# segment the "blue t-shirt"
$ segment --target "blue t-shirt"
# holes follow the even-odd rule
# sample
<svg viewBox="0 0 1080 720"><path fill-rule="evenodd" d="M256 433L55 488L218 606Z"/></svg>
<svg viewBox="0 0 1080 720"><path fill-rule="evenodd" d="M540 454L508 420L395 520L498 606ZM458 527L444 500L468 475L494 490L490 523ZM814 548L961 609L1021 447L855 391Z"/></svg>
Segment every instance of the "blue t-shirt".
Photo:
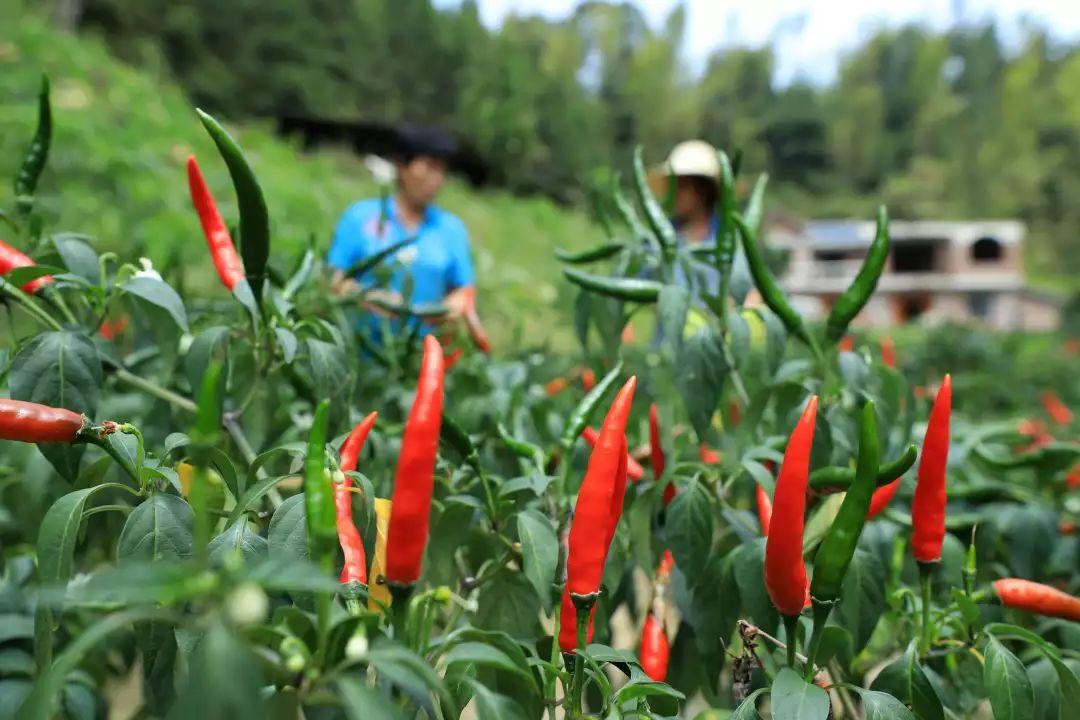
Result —
<svg viewBox="0 0 1080 720"><path fill-rule="evenodd" d="M379 233L380 199L374 198L356 202L346 210L337 224L327 262L333 267L345 272L356 263L410 237L416 238L381 264L394 269L385 287L402 295L408 304L440 303L452 290L473 285L475 280L467 232L464 225L456 216L435 206L429 206L420 225L411 233L399 222L393 197L386 200L386 219ZM355 279L366 289L376 284L376 274L370 271ZM406 278L412 291L406 296Z"/></svg>

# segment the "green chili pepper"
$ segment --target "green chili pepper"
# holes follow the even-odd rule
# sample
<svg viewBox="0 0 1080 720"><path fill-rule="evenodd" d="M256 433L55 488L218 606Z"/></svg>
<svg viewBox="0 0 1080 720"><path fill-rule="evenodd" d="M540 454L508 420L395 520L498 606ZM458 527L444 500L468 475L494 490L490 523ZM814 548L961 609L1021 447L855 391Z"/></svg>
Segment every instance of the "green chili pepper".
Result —
<svg viewBox="0 0 1080 720"><path fill-rule="evenodd" d="M818 492L844 492L855 481L856 471L850 468L831 466L812 471L809 480L809 484L812 489ZM878 487L886 485L900 477L913 466L917 457L917 447L911 443L902 455L890 462L884 464L879 467L876 474L875 482Z"/></svg>
<svg viewBox="0 0 1080 720"><path fill-rule="evenodd" d="M38 181L46 163L52 135L52 123L50 99L50 84L47 76L43 74L39 96L38 120L36 132L13 182L14 190L19 209L24 212L29 210Z"/></svg>
<svg viewBox="0 0 1080 720"><path fill-rule="evenodd" d="M196 110L229 170L238 201L240 221L239 228L241 251L246 278L257 301L261 304L270 246L270 236L268 210L262 190L241 148L227 131L212 116L200 110Z"/></svg>
<svg viewBox="0 0 1080 720"><path fill-rule="evenodd" d="M348 268L345 274L348 277L361 277L367 272L375 267L388 257L394 254L399 250L413 243L418 239L419 235L413 235L390 245L368 257L361 259Z"/></svg>
<svg viewBox="0 0 1080 720"><path fill-rule="evenodd" d="M743 243L744 250L752 277L765 303L781 320L789 332L811 347L816 347L805 327L801 316L793 307L766 264L764 257L755 235L741 216L735 215L734 219Z"/></svg>
<svg viewBox="0 0 1080 720"><path fill-rule="evenodd" d="M837 342L844 336L850 323L861 310L874 292L888 257L890 242L886 207L882 205L878 209L876 234L874 240L856 277L836 301L827 319L827 331L830 341Z"/></svg>
<svg viewBox="0 0 1080 720"><path fill-rule="evenodd" d="M622 371L622 361L620 360L596 385L593 389L584 396L568 419L561 437L560 443L564 450L571 448L584 429L589 423L598 406L617 381Z"/></svg>
<svg viewBox="0 0 1080 720"><path fill-rule="evenodd" d="M337 537L335 501L331 481L326 467L325 450L327 435L329 400L323 400L317 406L309 435L305 464L304 489L309 554L317 563L328 568L333 556L333 550Z"/></svg>
<svg viewBox="0 0 1080 720"><path fill-rule="evenodd" d="M543 466L543 453L539 447L528 442L522 441L514 437L500 421L496 427L498 433L500 438L510 451L520 458L534 461L539 466Z"/></svg>
<svg viewBox="0 0 1080 720"><path fill-rule="evenodd" d="M193 511L193 537L197 556L203 554L210 538L211 521L207 511L207 501L208 495L206 466L208 462L207 449L213 445L220 434L221 426L222 377L223 365L219 362L213 361L207 367L203 375L199 391L195 423L193 428L192 437L196 441L192 448L191 458L196 470L188 492L188 499Z"/></svg>
<svg viewBox="0 0 1080 720"><path fill-rule="evenodd" d="M557 248L554 250L556 256L560 261L571 264L584 264L609 258L617 254L625 248L624 244L615 242L613 243L606 243L576 252L567 251Z"/></svg>
<svg viewBox="0 0 1080 720"><path fill-rule="evenodd" d="M833 602L839 599L845 574L855 551L858 540L864 526L875 484L878 462L878 435L873 401L867 401L861 413L859 446L855 480L848 489L837 515L820 546L815 557L814 571L810 589L811 597L818 602Z"/></svg>
<svg viewBox="0 0 1080 720"><path fill-rule="evenodd" d="M642 154L642 150L639 145L635 150L633 158L634 180L634 189L639 203L645 214L646 221L660 244L662 251L669 254L676 246L676 232L670 221L664 214L663 210L648 187Z"/></svg>
<svg viewBox="0 0 1080 720"><path fill-rule="evenodd" d="M563 273L568 280L581 287L596 293L624 301L646 303L656 302L663 283L647 279L603 276L579 271L571 268L564 268Z"/></svg>
<svg viewBox="0 0 1080 720"><path fill-rule="evenodd" d="M440 438L460 455L464 461L474 468L478 466L479 460L478 452L470 437L463 428L444 411L440 428Z"/></svg>
<svg viewBox="0 0 1080 720"><path fill-rule="evenodd" d="M717 269L720 275L720 301L726 305L737 239L733 220L735 213L735 184L733 171L728 156L721 150L717 155L721 169L720 206L715 244Z"/></svg>
<svg viewBox="0 0 1080 720"><path fill-rule="evenodd" d="M760 226L763 213L764 196L769 177L766 173L762 173L758 177L752 190L743 213L743 218L746 226L756 233Z"/></svg>

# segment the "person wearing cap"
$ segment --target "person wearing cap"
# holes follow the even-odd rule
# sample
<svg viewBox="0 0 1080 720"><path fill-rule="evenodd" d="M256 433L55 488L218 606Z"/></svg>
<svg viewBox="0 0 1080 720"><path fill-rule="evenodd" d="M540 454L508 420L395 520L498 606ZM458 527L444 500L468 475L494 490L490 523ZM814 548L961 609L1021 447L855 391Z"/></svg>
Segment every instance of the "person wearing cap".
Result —
<svg viewBox="0 0 1080 720"><path fill-rule="evenodd" d="M665 184L674 180L674 196L671 210L680 241L687 244L714 243L716 227L715 208L719 197L720 167L717 152L712 145L702 140L689 140L677 144L654 177Z"/></svg>
<svg viewBox="0 0 1080 720"><path fill-rule="evenodd" d="M332 289L339 294L363 293L368 300L382 300L380 306L368 301L365 306L373 313L386 315L385 304L442 304L448 310L445 320L452 321L474 313L475 279L467 230L459 218L433 203L444 182L448 159L457 151L453 137L438 127L408 126L400 130L394 166L394 192L389 196L359 200L346 210L337 224L327 260L334 271ZM376 274L369 270L362 276L347 277L346 273L357 263L401 242L412 239L383 263L393 268L388 281L377 287ZM381 320L374 316L370 325L373 341L381 338ZM424 333L431 332L433 328L425 325L420 329Z"/></svg>

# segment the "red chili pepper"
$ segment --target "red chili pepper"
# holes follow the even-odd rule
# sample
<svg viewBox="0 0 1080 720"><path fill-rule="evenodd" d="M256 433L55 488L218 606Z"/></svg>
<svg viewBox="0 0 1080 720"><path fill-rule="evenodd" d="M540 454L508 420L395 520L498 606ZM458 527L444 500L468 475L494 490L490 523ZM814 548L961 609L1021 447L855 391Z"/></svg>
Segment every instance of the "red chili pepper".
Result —
<svg viewBox="0 0 1080 720"><path fill-rule="evenodd" d="M770 532L766 544L765 569L765 583L771 599L779 611L786 616L798 615L805 606L808 584L803 554L803 530L810 457L816 421L818 399L815 394L811 399L791 434L780 469L773 498L773 513L770 523Z"/></svg>
<svg viewBox="0 0 1080 720"><path fill-rule="evenodd" d="M722 458L720 453L710 448L703 443L698 448L700 461L705 464L712 465L720 464Z"/></svg>
<svg viewBox="0 0 1080 720"><path fill-rule="evenodd" d="M338 538L344 555L344 564L340 578L341 583L356 582L367 585L367 568L366 555L361 536L353 520L352 514L351 481L347 478L344 482L334 484L334 493ZM376 420L378 413L373 411L358 423L340 447L340 467L343 472L355 471L359 454Z"/></svg>
<svg viewBox="0 0 1080 720"><path fill-rule="evenodd" d="M189 156L187 162L188 177L190 193L208 245L212 259L222 284L231 291L240 280L244 278L245 272L243 265L212 195L209 190L194 156Z"/></svg>
<svg viewBox="0 0 1080 720"><path fill-rule="evenodd" d="M880 339L879 343L882 357L883 364L891 368L895 369L897 365L896 350L894 342L891 338L885 337Z"/></svg>
<svg viewBox="0 0 1080 720"><path fill-rule="evenodd" d="M642 669L649 678L658 682L663 682L666 677L670 656L670 645L661 620L652 612L648 613L642 630L640 652L640 662Z"/></svg>
<svg viewBox="0 0 1080 720"><path fill-rule="evenodd" d="M911 540L914 557L921 562L928 563L940 560L945 531L946 491L946 468L949 449L951 404L951 375L946 375L934 401L924 439L918 471L918 479L912 506L913 531Z"/></svg>
<svg viewBox="0 0 1080 720"><path fill-rule="evenodd" d="M444 367L442 348L434 336L429 335L424 338L424 348L417 391L406 425L394 482L391 514L387 537L386 578L390 582L406 585L414 583L420 576L424 551L428 537L430 508L434 482L433 475L439 440L442 414Z"/></svg>
<svg viewBox="0 0 1080 720"><path fill-rule="evenodd" d="M728 409L730 421L732 425L737 425L741 423L742 417L742 409L738 402L734 399L729 402Z"/></svg>
<svg viewBox="0 0 1080 720"><path fill-rule="evenodd" d="M1071 521L1061 520L1058 525L1059 533L1063 535L1072 535L1076 533L1077 529L1077 523Z"/></svg>
<svg viewBox="0 0 1080 720"><path fill-rule="evenodd" d="M1048 391L1041 394L1041 401L1047 413L1053 422L1059 425L1067 425L1071 423L1073 419L1073 413L1062 401L1055 393Z"/></svg>
<svg viewBox="0 0 1080 720"><path fill-rule="evenodd" d="M772 502L765 489L760 485L756 485L756 500L759 520L763 537L768 537L773 510Z"/></svg>
<svg viewBox="0 0 1080 720"><path fill-rule="evenodd" d="M645 471L643 467L632 457L627 453L627 475L633 482L638 482L644 478ZM591 447L595 448L599 438L599 433L593 428L588 426L582 431L582 436Z"/></svg>
<svg viewBox="0 0 1080 720"><path fill-rule="evenodd" d="M550 397L556 395L564 390L568 385L567 379L563 377L558 377L548 382L545 386L545 394Z"/></svg>
<svg viewBox="0 0 1080 720"><path fill-rule="evenodd" d="M851 352L854 348L854 339L849 335L845 335L838 344L838 349L842 352Z"/></svg>
<svg viewBox="0 0 1080 720"><path fill-rule="evenodd" d="M994 581L993 586L1003 605L1028 612L1076 621L1080 621L1080 599L1048 585L1018 578L1006 578Z"/></svg>
<svg viewBox="0 0 1080 720"><path fill-rule="evenodd" d="M448 371L448 370L452 369L463 356L463 350L459 347L454 349L450 352L445 354L444 361L444 370Z"/></svg>
<svg viewBox="0 0 1080 720"><path fill-rule="evenodd" d="M579 490L568 540L567 579L562 598L559 645L566 652L572 652L576 647L577 612L570 595L588 596L598 592L606 559L622 510L626 484L628 454L625 436L625 429L636 385L636 377L631 377L616 396L603 423L599 437L590 457L586 474ZM594 603L590 616L588 638L592 637L592 617L596 607Z"/></svg>
<svg viewBox="0 0 1080 720"><path fill-rule="evenodd" d="M105 340L112 340L125 331L129 325L129 320L127 315L120 315L114 320L105 320L101 325L97 333Z"/></svg>
<svg viewBox="0 0 1080 720"><path fill-rule="evenodd" d="M587 392L591 391L595 387L596 379L595 372L591 369L586 368L581 375L581 379L584 390Z"/></svg>
<svg viewBox="0 0 1080 720"><path fill-rule="evenodd" d="M665 550L658 565L656 573L657 577L656 579L657 583L666 583L675 564L674 557L670 550Z"/></svg>
<svg viewBox="0 0 1080 720"><path fill-rule="evenodd" d="M666 462L663 447L661 440L658 415L658 409L655 403L650 405L649 420L650 459L654 477L654 480L659 480L663 474Z"/></svg>
<svg viewBox="0 0 1080 720"><path fill-rule="evenodd" d="M31 258L0 239L0 277L17 268L35 266L36 264ZM27 294L34 294L42 287L54 281L51 276L43 276L23 284L20 289Z"/></svg>
<svg viewBox="0 0 1080 720"><path fill-rule="evenodd" d="M868 512L866 516L867 520L874 518L886 509L891 502L897 491L900 485L902 477L897 479L887 484L876 489L872 495Z"/></svg>
<svg viewBox="0 0 1080 720"><path fill-rule="evenodd" d="M71 410L11 399L0 399L0 439L32 443L55 442L72 443L87 423L85 416Z"/></svg>
<svg viewBox="0 0 1080 720"><path fill-rule="evenodd" d="M1074 465L1067 475L1065 481L1067 489L1075 489L1080 487L1080 462L1076 465Z"/></svg>

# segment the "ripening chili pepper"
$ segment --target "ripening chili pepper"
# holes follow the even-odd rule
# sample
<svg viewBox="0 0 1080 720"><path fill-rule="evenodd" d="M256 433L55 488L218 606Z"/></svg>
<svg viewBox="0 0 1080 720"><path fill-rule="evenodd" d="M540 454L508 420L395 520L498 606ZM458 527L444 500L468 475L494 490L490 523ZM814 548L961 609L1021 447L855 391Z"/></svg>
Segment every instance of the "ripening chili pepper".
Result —
<svg viewBox="0 0 1080 720"><path fill-rule="evenodd" d="M564 377L557 377L548 382L545 386L545 394L550 397L554 396L563 391L568 385L568 380Z"/></svg>
<svg viewBox="0 0 1080 720"><path fill-rule="evenodd" d="M662 496L662 503L664 507L669 505L677 495L677 488L675 484L669 481L665 487Z"/></svg>
<svg viewBox="0 0 1080 720"><path fill-rule="evenodd" d="M1072 535L1076 533L1077 529L1077 522L1063 520L1059 522L1058 527L1059 533L1063 535Z"/></svg>
<svg viewBox="0 0 1080 720"><path fill-rule="evenodd" d="M665 550L662 555L657 567L656 578L656 583L666 583L669 579L671 571L674 567L675 561L673 555L670 550Z"/></svg>
<svg viewBox="0 0 1080 720"><path fill-rule="evenodd" d="M343 552L344 564L340 578L341 583L356 582L367 585L367 566L366 555L361 536L353 520L352 512L351 482L346 475L345 482L335 483L334 492L338 538ZM372 412L360 421L346 438L340 449L340 467L343 472L356 471L359 455L379 413Z"/></svg>
<svg viewBox="0 0 1080 720"><path fill-rule="evenodd" d="M189 188L193 204L200 221L213 262L221 283L231 292L238 282L244 278L244 268L224 221L218 210L216 203L206 184L200 169L194 156L188 156L187 163Z"/></svg>
<svg viewBox="0 0 1080 720"><path fill-rule="evenodd" d="M712 465L720 464L722 458L720 453L707 446L707 445L703 443L699 445L698 452L700 461L705 464Z"/></svg>
<svg viewBox="0 0 1080 720"><path fill-rule="evenodd" d="M1049 390L1041 394L1041 401L1047 413L1053 422L1059 425L1067 425L1073 421L1073 413L1062 401L1059 396Z"/></svg>
<svg viewBox="0 0 1080 720"><path fill-rule="evenodd" d="M368 587L368 608L374 612L381 612L383 607L389 607L392 603L392 596L385 581L386 547L388 528L392 507L392 500L385 498L374 498L374 507L376 526L375 546L372 559L371 576L374 580Z"/></svg>
<svg viewBox="0 0 1080 720"><path fill-rule="evenodd" d="M577 611L570 594L584 597L593 596L599 591L604 565L622 511L626 482L627 451L625 430L636 385L636 377L631 377L615 397L602 426L598 441L590 456L586 473L579 490L569 534L566 566L567 580L562 597L559 645L566 652L572 652L577 646ZM591 613L587 638L592 637ZM596 612L594 603L590 613Z"/></svg>
<svg viewBox="0 0 1080 720"><path fill-rule="evenodd" d="M129 325L129 319L127 315L121 315L112 320L106 319L101 325L97 333L105 340L113 340L127 329Z"/></svg>
<svg viewBox="0 0 1080 720"><path fill-rule="evenodd" d="M844 352L852 352L854 348L854 339L849 335L845 335L839 342L837 346L839 351Z"/></svg>
<svg viewBox="0 0 1080 720"><path fill-rule="evenodd" d="M773 499L773 513L766 545L765 566L765 583L771 599L782 615L797 616L805 606L808 585L803 553L803 530L810 457L816 421L818 399L816 395L811 398L790 437L779 472Z"/></svg>
<svg viewBox="0 0 1080 720"><path fill-rule="evenodd" d="M657 682L663 682L666 677L670 656L670 645L661 620L652 612L648 612L642 631L639 658L642 669L649 678Z"/></svg>
<svg viewBox="0 0 1080 720"><path fill-rule="evenodd" d="M1004 606L1033 613L1076 621L1080 621L1080 599L1047 585L1019 578L1004 578L993 582L994 589Z"/></svg>
<svg viewBox="0 0 1080 720"><path fill-rule="evenodd" d="M31 258L0 239L0 277L17 268L26 267L32 267L36 265ZM52 277L46 275L32 280L23 284L20 289L27 294L33 294L46 285L54 281Z"/></svg>
<svg viewBox="0 0 1080 720"><path fill-rule="evenodd" d="M394 482L391 517L388 532L386 566L386 577L389 582L405 585L414 584L420 575L424 551L427 542L434 467L439 443L442 414L444 366L442 349L434 336L428 335L425 339L417 392L406 424Z"/></svg>
<svg viewBox="0 0 1080 720"><path fill-rule="evenodd" d="M627 477L634 482L638 482L644 478L644 468L632 457L628 453L627 462ZM587 427L582 431L582 436L591 447L595 448L599 438L599 434L593 427Z"/></svg>
<svg viewBox="0 0 1080 720"><path fill-rule="evenodd" d="M738 402L734 399L729 402L728 408L728 412L731 425L738 425L742 419L742 409Z"/></svg>
<svg viewBox="0 0 1080 720"><path fill-rule="evenodd" d="M918 478L912 506L913 531L911 540L914 557L920 562L931 563L940 560L945 531L946 491L946 469L949 449L951 404L951 376L946 375L932 407L922 448L918 471Z"/></svg>
<svg viewBox="0 0 1080 720"><path fill-rule="evenodd" d="M583 389L587 392L591 391L596 386L596 376L594 370L587 368L582 371L581 378Z"/></svg>
<svg viewBox="0 0 1080 720"><path fill-rule="evenodd" d="M454 367L460 360L463 356L463 350L459 347L454 349L450 352L445 354L444 361L444 369L448 371Z"/></svg>
<svg viewBox="0 0 1080 720"><path fill-rule="evenodd" d="M659 480L663 474L666 462L662 443L660 433L658 413L658 409L655 403L650 405L649 416L649 439L650 459L653 472L654 480Z"/></svg>
<svg viewBox="0 0 1080 720"><path fill-rule="evenodd" d="M846 493L840 508L821 543L815 556L814 572L810 590L813 600L830 603L839 599L844 578L853 556L870 507L878 468L879 445L874 402L868 400L862 409L859 426L859 441L855 479Z"/></svg>
<svg viewBox="0 0 1080 720"><path fill-rule="evenodd" d="M768 537L773 509L771 500L766 490L760 484L756 484L756 502L762 537Z"/></svg>
<svg viewBox="0 0 1080 720"><path fill-rule="evenodd" d="M879 206L875 237L855 278L834 303L827 319L827 333L830 340L835 341L841 338L851 322L863 308L875 290L889 256L889 237L887 213L884 206Z"/></svg>
<svg viewBox="0 0 1080 720"><path fill-rule="evenodd" d="M882 337L879 342L883 365L895 369L897 366L897 362L895 345L892 339L887 337Z"/></svg>
<svg viewBox="0 0 1080 720"><path fill-rule="evenodd" d="M48 406L36 403L9 399L0 399L0 439L32 443L56 442L69 443L76 441L81 431L89 424L84 415L67 409Z"/></svg>
<svg viewBox="0 0 1080 720"><path fill-rule="evenodd" d="M492 350L492 346L488 335L481 321L476 308L475 295L475 289L469 288L465 310L463 317L470 337L478 349L485 354L491 354Z"/></svg>
<svg viewBox="0 0 1080 720"><path fill-rule="evenodd" d="M317 406L308 439L307 454L305 459L303 487L309 554L316 562L325 566L332 563L332 543L337 534L336 511L332 489L334 484L325 462L325 447L329 408L329 400L323 400Z"/></svg>

